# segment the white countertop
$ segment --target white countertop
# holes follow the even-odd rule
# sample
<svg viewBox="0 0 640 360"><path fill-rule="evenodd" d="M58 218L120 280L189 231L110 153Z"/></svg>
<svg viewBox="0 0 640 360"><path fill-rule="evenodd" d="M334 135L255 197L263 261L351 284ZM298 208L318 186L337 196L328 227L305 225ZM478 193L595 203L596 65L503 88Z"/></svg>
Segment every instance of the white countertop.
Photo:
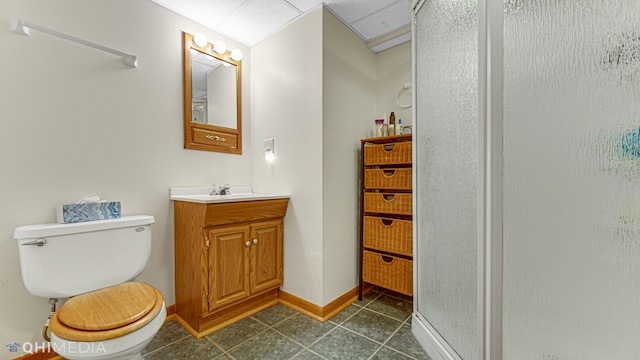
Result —
<svg viewBox="0 0 640 360"><path fill-rule="evenodd" d="M231 186L231 195L209 195L212 188L211 186L188 186L186 187L174 187L170 188L170 199L176 201L181 201L210 204L211 203L220 203L277 199L290 198L290 194L252 193L252 186Z"/></svg>

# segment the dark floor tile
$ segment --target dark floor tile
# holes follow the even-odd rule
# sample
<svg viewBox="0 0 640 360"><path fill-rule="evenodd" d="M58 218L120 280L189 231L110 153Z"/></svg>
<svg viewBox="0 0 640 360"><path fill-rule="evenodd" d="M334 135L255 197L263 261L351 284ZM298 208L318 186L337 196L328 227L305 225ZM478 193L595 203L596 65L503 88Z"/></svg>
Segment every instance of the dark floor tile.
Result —
<svg viewBox="0 0 640 360"><path fill-rule="evenodd" d="M294 310L281 304L278 303L257 313L252 315L251 317L268 325L271 326L298 313Z"/></svg>
<svg viewBox="0 0 640 360"><path fill-rule="evenodd" d="M234 359L229 356L225 354L223 354L215 358L215 360L232 360Z"/></svg>
<svg viewBox="0 0 640 360"><path fill-rule="evenodd" d="M424 351L418 342L415 338L411 331L411 326L408 324L404 324L392 337L385 345L390 348L394 349L413 357L413 358L423 360L430 360L430 358Z"/></svg>
<svg viewBox="0 0 640 360"><path fill-rule="evenodd" d="M370 311L366 307L363 310L355 314L341 325L342 326L362 335L381 343L385 342L397 330L401 327L402 322L398 320Z"/></svg>
<svg viewBox="0 0 640 360"><path fill-rule="evenodd" d="M305 350L293 358L293 359L298 360L323 360L324 358L318 355L311 352L312 351Z"/></svg>
<svg viewBox="0 0 640 360"><path fill-rule="evenodd" d="M374 354L374 356L369 360L413 360L412 358L404 355L391 349L384 347L382 347L378 352Z"/></svg>
<svg viewBox="0 0 640 360"><path fill-rule="evenodd" d="M169 320L164 323L154 338L147 347L143 350L143 354L147 353L166 345L188 336L192 336L181 325L174 320Z"/></svg>
<svg viewBox="0 0 640 360"><path fill-rule="evenodd" d="M366 308L383 314L392 317L401 321L407 320L411 315L413 311L413 307L412 303L385 294L382 295L367 305Z"/></svg>
<svg viewBox="0 0 640 360"><path fill-rule="evenodd" d="M389 290L384 290L385 294L411 303L413 302L413 296L403 294L399 293Z"/></svg>
<svg viewBox="0 0 640 360"><path fill-rule="evenodd" d="M144 355L145 360L181 359L190 360L211 360L222 354L222 351L209 341L205 339L196 339L190 336L189 336Z"/></svg>
<svg viewBox="0 0 640 360"><path fill-rule="evenodd" d="M330 318L329 321L334 323L339 324L343 322L349 318L350 316L363 309L361 308L363 307L352 304Z"/></svg>
<svg viewBox="0 0 640 360"><path fill-rule="evenodd" d="M338 327L315 344L310 347L311 350L328 359L343 360L347 359L352 360L368 359L381 345L345 329Z"/></svg>
<svg viewBox="0 0 640 360"><path fill-rule="evenodd" d="M310 345L328 332L336 326L336 324L329 322L322 323L302 314L297 314L280 323L276 326L274 328L285 335L306 346Z"/></svg>
<svg viewBox="0 0 640 360"><path fill-rule="evenodd" d="M367 294L363 295L363 296L362 300L357 300L352 304L360 306L365 306L376 298L379 297L382 293L378 288L374 288L374 289L368 292Z"/></svg>
<svg viewBox="0 0 640 360"><path fill-rule="evenodd" d="M333 359L346 360L371 359L380 360L393 359L404 360L409 359L430 360L411 333L410 317L412 310L411 298L408 297L377 288L365 296L364 300L355 302L324 323L318 322L283 305L277 304L219 330L198 341L174 320L166 322L149 346L143 351L145 360L170 359L263 360L276 359L316 360ZM300 344L310 347L304 349ZM230 351L226 355L223 351Z"/></svg>
<svg viewBox="0 0 640 360"><path fill-rule="evenodd" d="M226 351L267 329L266 326L249 317L240 320L234 323L216 331L206 337L214 342L224 350Z"/></svg>
<svg viewBox="0 0 640 360"><path fill-rule="evenodd" d="M302 350L301 346L272 330L267 330L234 348L229 354L237 360L279 360L288 359Z"/></svg>

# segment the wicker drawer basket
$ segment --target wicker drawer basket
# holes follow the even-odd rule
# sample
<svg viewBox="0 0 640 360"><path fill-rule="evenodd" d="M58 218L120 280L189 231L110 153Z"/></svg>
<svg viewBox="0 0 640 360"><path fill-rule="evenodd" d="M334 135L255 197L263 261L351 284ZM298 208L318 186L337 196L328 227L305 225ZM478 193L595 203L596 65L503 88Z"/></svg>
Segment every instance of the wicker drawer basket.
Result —
<svg viewBox="0 0 640 360"><path fill-rule="evenodd" d="M391 168L389 169L365 169L364 180L364 185L366 189L383 189L406 190L412 190L412 168Z"/></svg>
<svg viewBox="0 0 640 360"><path fill-rule="evenodd" d="M384 213L404 215L412 215L412 197L411 193L389 193L367 192L364 195L364 212Z"/></svg>
<svg viewBox="0 0 640 360"><path fill-rule="evenodd" d="M413 265L411 260L381 254L365 250L363 253L363 281L376 285L407 295L412 295L412 277Z"/></svg>
<svg viewBox="0 0 640 360"><path fill-rule="evenodd" d="M377 165L400 164L412 164L412 159L411 150L412 146L412 142L408 141L408 142L395 143L372 145L368 145L364 147L364 165Z"/></svg>
<svg viewBox="0 0 640 360"><path fill-rule="evenodd" d="M364 216L363 239L364 243L364 247L407 256L412 256L412 221L369 216Z"/></svg>

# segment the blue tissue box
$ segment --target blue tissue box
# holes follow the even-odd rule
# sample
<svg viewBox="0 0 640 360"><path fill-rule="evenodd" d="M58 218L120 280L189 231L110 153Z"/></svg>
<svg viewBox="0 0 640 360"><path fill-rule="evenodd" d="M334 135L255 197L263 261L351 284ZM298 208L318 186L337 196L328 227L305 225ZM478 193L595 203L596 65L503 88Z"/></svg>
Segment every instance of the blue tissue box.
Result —
<svg viewBox="0 0 640 360"><path fill-rule="evenodd" d="M70 223L92 221L110 219L120 218L121 210L121 205L119 201L113 202L101 202L78 204L69 204L59 205L57 208L57 223Z"/></svg>

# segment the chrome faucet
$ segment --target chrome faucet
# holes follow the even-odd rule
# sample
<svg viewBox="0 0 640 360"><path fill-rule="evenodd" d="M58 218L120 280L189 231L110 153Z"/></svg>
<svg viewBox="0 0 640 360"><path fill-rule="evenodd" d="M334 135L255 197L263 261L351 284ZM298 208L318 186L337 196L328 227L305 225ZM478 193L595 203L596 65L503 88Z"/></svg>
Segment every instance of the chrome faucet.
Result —
<svg viewBox="0 0 640 360"><path fill-rule="evenodd" d="M214 184L211 191L209 195L231 195L231 191L230 186L231 185L225 184L221 186L217 185Z"/></svg>

